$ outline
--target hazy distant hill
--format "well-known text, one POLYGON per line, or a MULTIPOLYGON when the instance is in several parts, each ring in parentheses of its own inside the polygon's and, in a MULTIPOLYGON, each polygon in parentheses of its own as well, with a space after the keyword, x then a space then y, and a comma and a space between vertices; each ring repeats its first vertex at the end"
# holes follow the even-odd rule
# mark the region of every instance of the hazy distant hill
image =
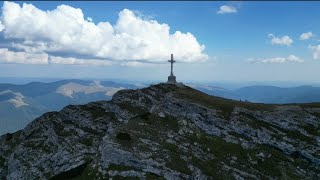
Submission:
POLYGON ((250 86, 252 87, 247 87, 241 88, 233 92, 238 95, 239 95, 241 99, 245 99, 249 100, 253 102, 274 103, 297 103, 316 102, 320 102, 320 88, 318 87, 307 86, 303 86, 288 88, 282 88, 270 86, 250 86))
POLYGON ((208 94, 237 100, 243 100, 241 101, 247 100, 252 102, 265 103, 285 104, 290 103, 303 103, 316 102, 320 102, 320 87, 307 86, 303 86, 295 87, 285 88, 270 86, 250 86, 237 89, 232 91, 217 87, 213 86, 206 86, 193 84, 189 86, 208 94))
POLYGON ((216 86, 209 85, 197 84, 193 83, 189 83, 185 85, 187 85, 202 92, 206 93, 210 95, 214 95, 216 96, 228 98, 237 100, 238 98, 239 100, 239 96, 236 95, 235 92, 232 91, 225 88, 220 87, 216 86))
POLYGON ((100 81, 66 80, 49 83, 34 82, 23 85, 0 84, 0 135, 9 132, 13 132, 23 128, 33 119, 48 111, 55 111, 59 110, 65 106, 71 104, 84 104, 92 101, 105 100, 109 100, 116 91, 123 89, 134 89, 138 86, 122 83, 117 83, 110 81, 100 81))

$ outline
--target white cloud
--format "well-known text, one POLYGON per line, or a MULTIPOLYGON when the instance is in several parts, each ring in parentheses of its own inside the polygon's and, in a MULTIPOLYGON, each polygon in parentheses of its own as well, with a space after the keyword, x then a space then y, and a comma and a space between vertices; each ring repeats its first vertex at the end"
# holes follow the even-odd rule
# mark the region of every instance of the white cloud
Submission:
POLYGON ((320 45, 312 46, 310 44, 309 48, 313 51, 313 59, 317 60, 320 59, 320 45))
POLYGON ((73 58, 71 57, 67 58, 56 56, 50 56, 50 61, 48 61, 52 64, 56 64, 73 65, 85 65, 102 66, 107 66, 112 65, 112 62, 110 61, 94 59, 85 59, 73 58))
POLYGON ((17 64, 48 64, 48 55, 44 53, 36 54, 38 53, 21 52, 17 52, 11 51, 6 48, 0 48, 0 63, 17 64))
POLYGON ((12 51, 6 48, 0 48, 0 63, 11 64, 54 64, 75 65, 86 65, 101 66, 105 66, 112 65, 112 61, 103 60, 97 59, 88 59, 74 58, 70 57, 68 58, 56 56, 49 56, 49 55, 45 53, 25 52, 18 52, 12 51))
POLYGON ((311 32, 305 32, 307 33, 302 33, 300 36, 300 40, 305 40, 310 39, 313 35, 313 33, 311 32))
POLYGON ((151 67, 158 66, 161 64, 148 63, 136 61, 127 61, 129 62, 124 62, 119 65, 123 66, 136 67, 151 67))
POLYGON ((2 32, 3 31, 5 27, 0 20, 0 32, 2 32))
POLYGON ((271 63, 269 64, 274 63, 278 64, 289 63, 300 63, 304 62, 304 60, 294 55, 290 55, 287 57, 281 57, 269 58, 265 58, 251 59, 253 58, 249 59, 250 64, 251 63, 271 63))
POLYGON ((268 37, 272 38, 271 40, 271 44, 274 45, 283 45, 290 46, 293 42, 293 40, 288 36, 277 37, 273 34, 269 34, 268 37))
POLYGON ((222 5, 224 6, 220 6, 219 11, 218 9, 217 14, 224 14, 233 13, 237 13, 237 9, 235 7, 226 5, 222 5))
POLYGON ((23 3, 22 7, 13 2, 3 2, 1 22, 4 27, 3 31, 5 38, 19 40, 19 42, 12 45, 27 52, 32 52, 53 54, 66 53, 76 57, 84 55, 84 56, 94 58, 100 58, 120 61, 125 60, 158 62, 166 61, 172 52, 178 61, 187 62, 194 62, 207 60, 209 56, 204 53, 205 46, 200 44, 194 36, 190 32, 184 33, 177 31, 172 34, 169 31, 170 28, 168 24, 160 23, 155 20, 144 19, 133 12, 127 9, 122 10, 119 14, 118 20, 114 26, 107 22, 100 22, 96 24, 88 19, 84 19, 84 15, 81 9, 75 8, 65 5, 59 5, 55 10, 43 11, 30 4, 23 3))
POLYGON ((91 22, 94 20, 90 17, 87 17, 87 19, 90 23, 91 22))

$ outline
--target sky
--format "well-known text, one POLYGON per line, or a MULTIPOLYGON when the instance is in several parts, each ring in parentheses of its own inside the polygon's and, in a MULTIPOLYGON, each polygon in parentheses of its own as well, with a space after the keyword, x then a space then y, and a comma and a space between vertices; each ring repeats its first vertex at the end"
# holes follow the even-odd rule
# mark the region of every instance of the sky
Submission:
POLYGON ((174 73, 179 81, 197 81, 201 82, 222 81, 255 81, 259 82, 268 81, 294 81, 319 83, 320 70, 320 24, 317 17, 320 17, 320 2, 225 2, 195 2, 148 2, 144 1, 130 2, 71 2, 65 1, 25 2, 1 2, 0 33, 0 77, 78 78, 117 79, 148 81, 165 81, 170 72, 170 65, 167 61, 172 53, 177 62, 174 66, 174 73))

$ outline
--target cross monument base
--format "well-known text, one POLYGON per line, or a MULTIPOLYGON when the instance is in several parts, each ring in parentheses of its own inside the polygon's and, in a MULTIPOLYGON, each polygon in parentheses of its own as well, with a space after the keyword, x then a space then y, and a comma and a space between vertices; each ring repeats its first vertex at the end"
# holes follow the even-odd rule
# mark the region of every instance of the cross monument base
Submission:
POLYGON ((176 81, 176 77, 172 75, 168 76, 168 80, 167 83, 170 84, 176 84, 177 82, 176 81))

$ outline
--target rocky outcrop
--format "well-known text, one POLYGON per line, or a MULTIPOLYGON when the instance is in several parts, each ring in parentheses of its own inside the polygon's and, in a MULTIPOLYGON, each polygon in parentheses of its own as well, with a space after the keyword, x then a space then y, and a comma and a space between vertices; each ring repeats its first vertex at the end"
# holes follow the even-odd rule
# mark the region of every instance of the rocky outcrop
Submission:
POLYGON ((0 137, 0 179, 49 179, 82 178, 135 177, 141 179, 163 178, 168 179, 269 179, 320 179, 320 133, 319 128, 320 104, 265 105, 230 100, 206 95, 189 87, 178 87, 174 85, 159 84, 137 90, 122 90, 116 93, 111 101, 102 101, 76 106, 68 106, 59 112, 53 112, 47 113, 36 119, 24 129, 13 134, 7 134, 0 137))

